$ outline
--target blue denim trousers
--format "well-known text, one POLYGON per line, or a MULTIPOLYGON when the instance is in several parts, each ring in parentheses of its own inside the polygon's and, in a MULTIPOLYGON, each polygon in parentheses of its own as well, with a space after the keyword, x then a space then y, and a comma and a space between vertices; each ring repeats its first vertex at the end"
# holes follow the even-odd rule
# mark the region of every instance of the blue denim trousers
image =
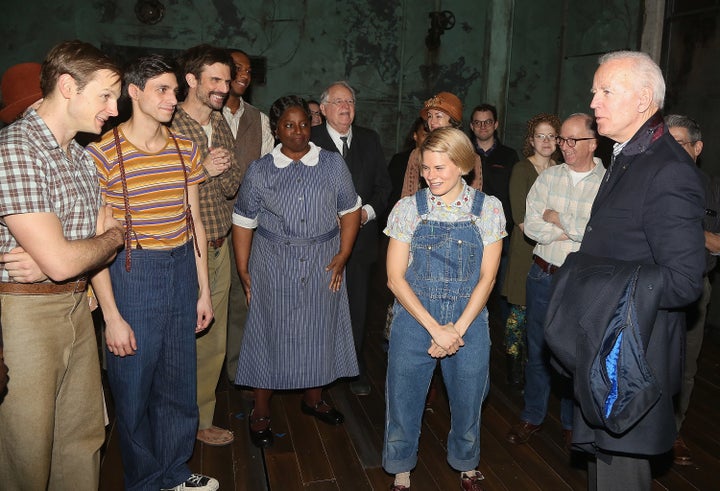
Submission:
MULTIPOLYGON (((400 316, 399 323, 394 320, 389 343, 386 395, 387 400, 385 438, 383 453, 383 466, 388 473, 395 474, 412 470, 416 466, 418 448, 426 397, 437 361, 427 354, 431 339, 427 331, 415 321, 407 318, 409 314, 404 309, 396 307, 395 316, 400 316)), ((473 469, 478 465, 480 457, 480 439, 481 407, 489 389, 489 367, 490 341, 487 319, 487 310, 483 310, 464 337, 465 345, 454 355, 441 359, 440 364, 450 403, 451 426, 447 441, 448 456, 447 461, 455 469, 465 471, 473 469)))
MULTIPOLYGON (((416 466, 419 439, 425 400, 436 362, 427 352, 432 339, 428 331, 413 318, 402 305, 396 302, 389 344, 386 392, 386 423, 383 453, 383 467, 391 474, 410 471, 416 466)), ((456 321, 465 308, 472 292, 478 282, 483 253, 483 242, 472 219, 453 223, 423 220, 414 231, 411 247, 413 259, 406 274, 407 281, 426 309, 442 325, 456 321)), ((440 364, 450 403, 451 423, 447 446, 447 461, 455 470, 464 471, 472 470, 479 464, 481 407, 489 389, 489 365, 490 343, 487 309, 483 309, 463 335, 464 345, 453 355, 441 359, 440 364)), ((482 204, 482 195, 477 192, 472 215, 479 215, 482 204)), ((418 199, 418 211, 423 215, 423 204, 418 199)))
POLYGON ((121 452, 123 462, 125 490, 156 490, 163 488, 171 488, 187 480, 191 474, 187 463, 193 452, 198 423, 198 412, 196 400, 196 357, 195 334, 198 282, 192 241, 171 250, 133 249, 131 272, 125 271, 125 260, 117 260, 109 267, 116 303, 121 314, 133 329, 137 343, 136 355, 119 357, 107 352, 108 376, 116 410, 121 452))
MULTIPOLYGON (((545 341, 544 334, 544 325, 550 296, 552 275, 545 272, 537 264, 533 264, 528 274, 526 285, 526 302, 527 362, 525 370, 524 408, 521 414, 521 419, 535 425, 540 425, 545 419, 551 387, 550 351, 545 341)), ((570 380, 564 380, 563 395, 561 399, 561 411, 560 418, 563 429, 572 429, 573 423, 573 403, 570 380)))

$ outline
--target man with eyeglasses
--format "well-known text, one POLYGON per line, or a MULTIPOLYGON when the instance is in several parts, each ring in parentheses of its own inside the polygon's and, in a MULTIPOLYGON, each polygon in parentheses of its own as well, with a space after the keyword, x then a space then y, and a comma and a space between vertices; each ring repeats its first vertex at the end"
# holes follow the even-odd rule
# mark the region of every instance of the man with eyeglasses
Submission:
POLYGON ((330 85, 321 95, 320 108, 327 122, 312 128, 311 141, 323 149, 341 153, 350 171, 355 189, 362 200, 361 227, 346 268, 347 287, 354 341, 360 370, 359 378, 351 382, 350 389, 356 395, 366 395, 370 393, 371 387, 366 375, 362 354, 369 282, 372 266, 378 255, 379 231, 376 217, 382 215, 386 208, 392 187, 379 137, 374 130, 354 125, 355 109, 355 92, 347 82, 339 81, 330 85))
MULTIPOLYGON (((496 107, 486 102, 475 107, 472 112, 470 138, 477 154, 482 158, 483 193, 497 197, 501 201, 506 220, 506 230, 508 234, 503 240, 503 246, 500 264, 494 291, 501 292, 507 266, 510 237, 514 224, 511 211, 509 195, 509 182, 513 166, 520 160, 516 151, 500 142, 497 133, 499 124, 496 107)), ((500 300, 501 318, 502 324, 506 322, 509 312, 509 305, 505 299, 500 300)))
MULTIPOLYGON (((525 370, 524 408, 521 414, 521 421, 510 430, 506 440, 514 444, 526 443, 534 432, 539 430, 546 416, 552 377, 548 348, 544 337, 544 325, 550 294, 553 275, 563 264, 569 253, 579 250, 590 215, 591 208, 605 171, 600 159, 593 157, 597 145, 593 117, 579 112, 568 117, 561 126, 560 135, 555 138, 564 158, 564 164, 549 167, 538 176, 527 195, 524 228, 525 235, 537 243, 533 251, 533 263, 527 277, 526 287, 527 351, 527 362, 525 370)), ((561 403, 561 419, 563 443, 568 450, 571 444, 573 421, 573 401, 569 380, 564 379, 561 403)))
MULTIPOLYGON (((703 340, 707 310, 711 295, 711 286, 708 275, 717 265, 717 256, 720 252, 720 218, 718 214, 720 207, 720 185, 716 178, 711 179, 706 173, 700 170, 705 186, 705 213, 703 224, 705 239, 705 256, 706 264, 703 280, 703 292, 700 298, 688 307, 686 313, 687 328, 684 372, 680 393, 677 399, 675 416, 678 435, 673 446, 675 464, 684 466, 693 465, 692 454, 679 433, 688 408, 694 384, 694 378, 697 372, 698 362, 703 340)), ((696 164, 703 149, 701 130, 697 122, 684 115, 671 114, 664 117, 670 133, 674 138, 690 156, 696 164)))
MULTIPOLYGON (((270 128, 268 116, 242 98, 252 82, 252 71, 250 57, 242 49, 229 50, 235 66, 235 75, 229 86, 228 97, 223 108, 222 113, 230 128, 234 141, 234 152, 236 161, 243 175, 251 162, 272 151, 275 141, 270 128)), ((230 252, 230 269, 231 283, 228 302, 227 341, 225 364, 226 374, 231 383, 234 383, 247 312, 247 302, 242 284, 237 271, 234 254, 230 252)), ((227 237, 229 244, 229 250, 233 251, 231 233, 227 237)))

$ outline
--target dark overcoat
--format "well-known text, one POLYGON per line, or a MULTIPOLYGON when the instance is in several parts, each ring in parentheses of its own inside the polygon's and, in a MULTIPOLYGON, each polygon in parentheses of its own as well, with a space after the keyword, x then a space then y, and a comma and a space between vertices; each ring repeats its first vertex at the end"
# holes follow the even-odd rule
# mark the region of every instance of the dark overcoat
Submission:
MULTIPOLYGON (((704 211, 704 190, 697 168, 687 153, 672 137, 658 112, 642 126, 614 159, 597 194, 580 251, 593 256, 610 258, 640 265, 658 265, 662 279, 662 291, 659 297, 659 310, 647 345, 646 358, 661 391, 660 399, 654 407, 630 429, 619 435, 588 423, 580 411, 576 411, 573 441, 579 444, 589 444, 607 451, 635 454, 659 454, 670 450, 675 439, 676 431, 672 398, 680 390, 684 358, 685 315, 681 308, 694 301, 702 293, 705 262, 702 222, 704 211)), ((603 330, 608 326, 597 326, 603 330)))

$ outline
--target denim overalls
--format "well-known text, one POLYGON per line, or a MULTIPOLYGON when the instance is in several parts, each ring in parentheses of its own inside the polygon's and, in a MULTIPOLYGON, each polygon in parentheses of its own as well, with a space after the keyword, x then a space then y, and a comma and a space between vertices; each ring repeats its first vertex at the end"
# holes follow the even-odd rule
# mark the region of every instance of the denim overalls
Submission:
MULTIPOLYGON (((411 243, 412 261, 405 276, 411 287, 429 313, 442 325, 459 319, 479 279, 483 252, 483 240, 474 222, 481 213, 485 195, 476 191, 471 213, 466 221, 454 222, 428 221, 428 190, 422 190, 415 195, 418 212, 422 220, 415 230, 411 243)), ((425 400, 436 362, 427 352, 433 338, 396 300, 389 344, 386 395, 387 404, 385 437, 383 453, 383 467, 391 474, 410 471, 417 464, 417 451, 425 400)), ((448 462, 454 468, 461 471, 473 470, 479 463, 480 449, 480 422, 481 406, 489 387, 489 366, 490 341, 486 308, 483 308, 462 338, 466 344, 453 355, 441 359, 442 373, 449 397, 451 413, 451 427, 448 439, 448 462)))

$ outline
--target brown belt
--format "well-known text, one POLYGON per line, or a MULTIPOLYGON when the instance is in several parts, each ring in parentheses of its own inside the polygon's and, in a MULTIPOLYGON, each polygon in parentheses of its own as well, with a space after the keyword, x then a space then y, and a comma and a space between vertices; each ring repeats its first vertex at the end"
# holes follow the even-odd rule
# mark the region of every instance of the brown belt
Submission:
POLYGON ((76 293, 85 291, 87 287, 87 278, 81 278, 75 281, 60 284, 54 283, 12 283, 0 282, 0 293, 5 294, 30 295, 41 295, 67 293, 76 293))
POLYGON ((544 272, 549 274, 553 274, 560 268, 557 266, 547 262, 537 255, 533 255, 533 259, 534 263, 538 265, 542 270, 544 272))
POLYGON ((213 248, 218 249, 223 245, 226 239, 226 237, 222 237, 215 240, 209 241, 208 242, 208 246, 213 248))

